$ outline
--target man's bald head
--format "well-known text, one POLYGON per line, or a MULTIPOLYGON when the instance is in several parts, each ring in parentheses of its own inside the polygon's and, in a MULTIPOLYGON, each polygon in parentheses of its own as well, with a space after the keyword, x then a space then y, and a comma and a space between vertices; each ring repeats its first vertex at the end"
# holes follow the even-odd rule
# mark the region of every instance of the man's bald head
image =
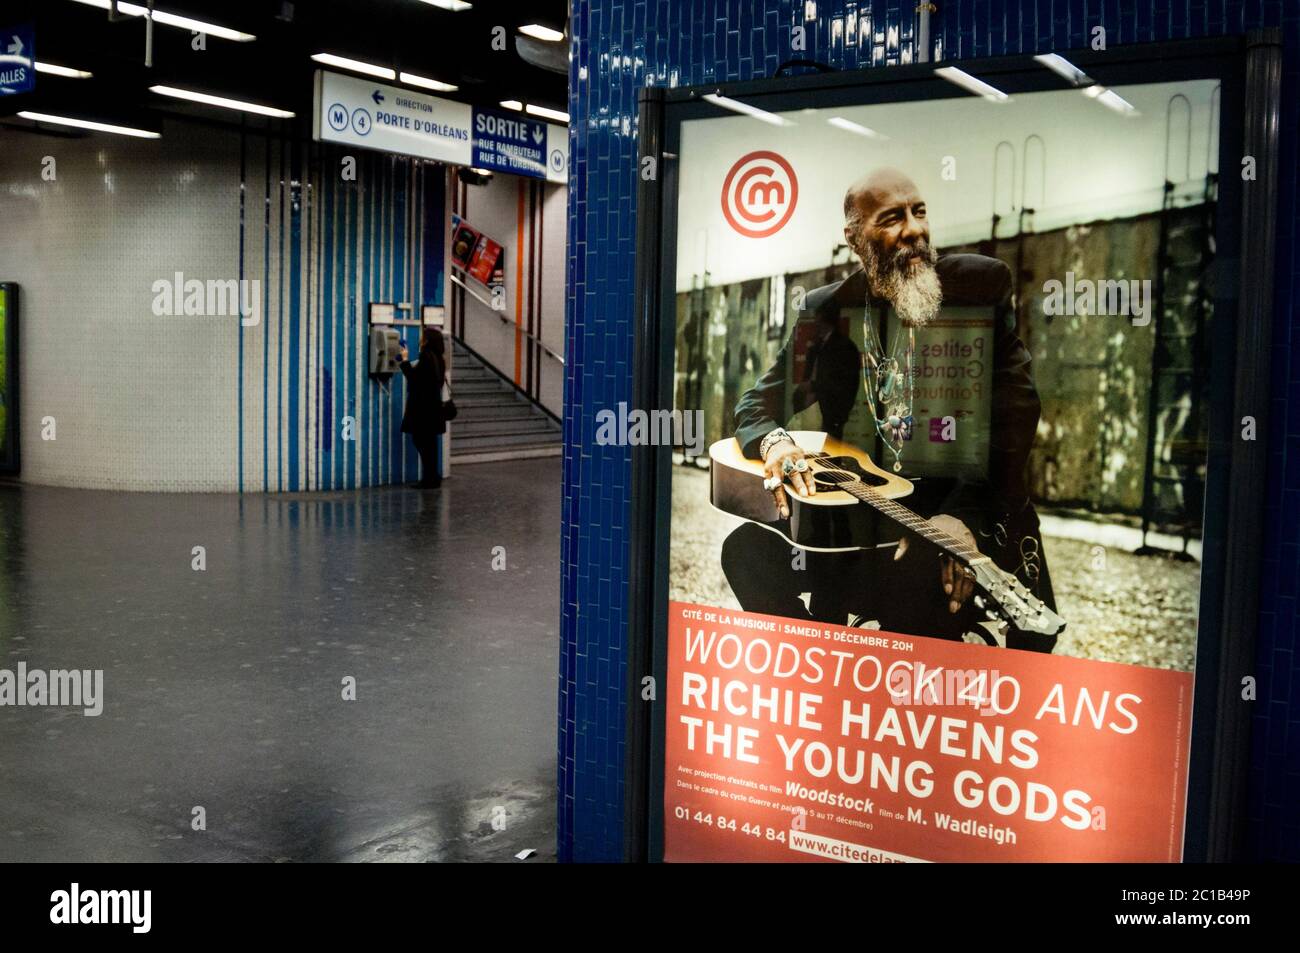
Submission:
POLYGON ((866 174, 849 186, 845 193, 843 207, 846 227, 852 227, 855 232, 879 209, 889 204, 907 200, 921 202, 919 188, 903 171, 889 167, 881 167, 866 174))
POLYGON ((916 184, 899 169, 883 167, 868 173, 850 186, 844 196, 844 240, 862 262, 873 294, 892 302, 905 322, 917 325, 927 323, 936 311, 941 300, 941 289, 933 266, 937 257, 930 243, 926 205, 916 184))

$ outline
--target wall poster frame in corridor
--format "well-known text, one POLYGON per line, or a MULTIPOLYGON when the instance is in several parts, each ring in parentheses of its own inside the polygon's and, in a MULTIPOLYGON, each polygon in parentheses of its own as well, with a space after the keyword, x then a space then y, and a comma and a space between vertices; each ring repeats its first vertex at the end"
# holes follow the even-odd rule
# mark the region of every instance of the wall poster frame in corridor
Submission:
POLYGON ((13 282, 0 282, 0 472, 18 472, 20 465, 20 415, 19 345, 20 286, 13 282))
POLYGON ((638 344, 635 404, 652 424, 633 445, 625 840, 628 858, 675 861, 1163 861, 1232 859, 1240 849, 1263 493, 1281 51, 1275 31, 1237 37, 954 63, 939 63, 642 92, 636 283, 638 344))

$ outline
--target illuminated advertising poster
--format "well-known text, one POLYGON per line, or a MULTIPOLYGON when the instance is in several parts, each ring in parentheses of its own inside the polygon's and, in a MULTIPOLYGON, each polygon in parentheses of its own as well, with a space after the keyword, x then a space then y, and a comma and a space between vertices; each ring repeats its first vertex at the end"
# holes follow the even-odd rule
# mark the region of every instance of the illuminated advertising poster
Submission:
POLYGON ((503 246, 474 228, 458 215, 452 214, 452 232, 451 255, 453 265, 486 287, 493 288, 500 286, 504 280, 502 260, 503 246))
POLYGON ((796 108, 697 110, 675 127, 664 215, 664 339, 671 335, 670 403, 680 430, 662 492, 667 562, 658 610, 661 668, 662 858, 671 861, 1178 861, 1184 858, 1206 532, 1218 322, 1221 84, 1215 78, 1024 91, 1004 99, 951 92, 911 100, 822 105, 811 95, 796 108))

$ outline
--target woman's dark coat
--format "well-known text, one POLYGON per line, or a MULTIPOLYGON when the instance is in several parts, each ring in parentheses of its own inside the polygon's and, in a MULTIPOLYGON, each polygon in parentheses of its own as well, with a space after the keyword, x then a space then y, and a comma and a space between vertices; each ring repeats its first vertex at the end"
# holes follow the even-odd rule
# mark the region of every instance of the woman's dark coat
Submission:
POLYGON ((418 442, 446 432, 446 422, 443 414, 442 387, 445 376, 445 366, 442 358, 433 353, 421 353, 419 360, 413 365, 409 360, 401 362, 400 367, 408 383, 408 394, 400 432, 411 434, 418 442))

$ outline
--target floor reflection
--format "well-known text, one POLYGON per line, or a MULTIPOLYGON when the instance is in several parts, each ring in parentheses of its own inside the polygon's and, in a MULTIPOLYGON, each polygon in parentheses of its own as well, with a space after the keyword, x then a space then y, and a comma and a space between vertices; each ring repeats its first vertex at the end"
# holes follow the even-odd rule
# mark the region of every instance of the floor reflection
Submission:
POLYGON ((527 846, 553 858, 560 461, 531 461, 525 476, 497 464, 461 467, 439 492, 392 487, 358 492, 258 497, 134 494, 24 486, 0 486, 0 668, 104 669, 104 713, 94 718, 56 708, 0 708, 0 860, 508 860, 527 846), (505 547, 506 570, 492 570, 493 547, 505 547), (195 806, 205 809, 206 831, 191 829, 195 806), (355 679, 355 700, 344 700, 344 679, 355 679), (206 565, 196 572, 196 546, 206 565))

